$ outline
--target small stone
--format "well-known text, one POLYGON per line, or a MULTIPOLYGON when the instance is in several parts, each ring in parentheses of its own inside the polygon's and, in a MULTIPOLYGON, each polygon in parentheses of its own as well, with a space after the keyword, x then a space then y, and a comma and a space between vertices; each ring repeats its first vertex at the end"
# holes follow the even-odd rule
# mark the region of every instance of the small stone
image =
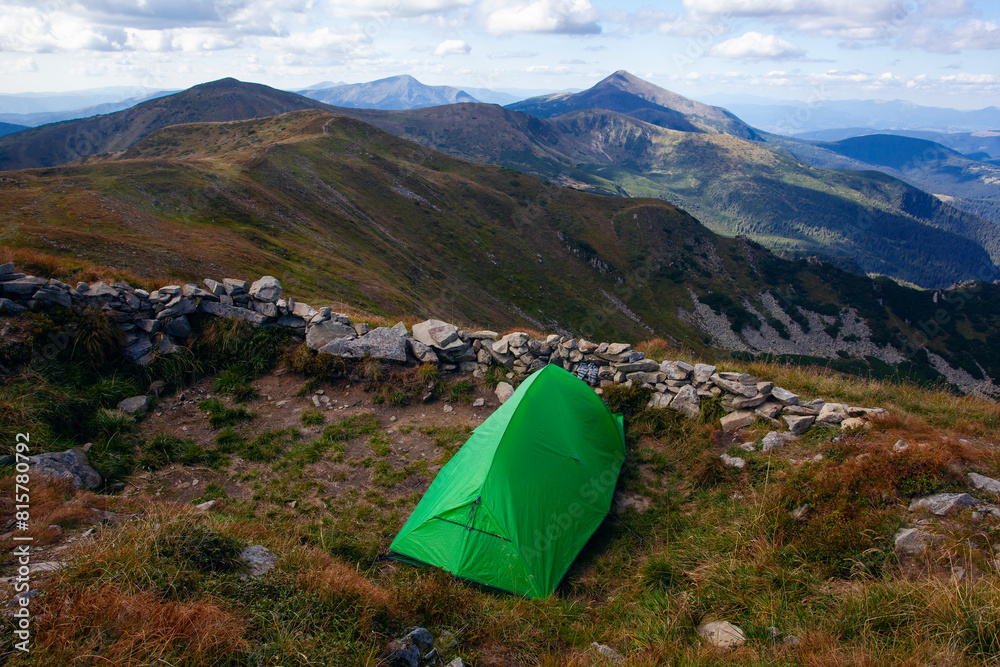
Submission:
POLYGON ((432 634, 428 630, 421 627, 413 627, 406 635, 405 640, 408 640, 418 648, 422 654, 432 650, 434 642, 432 634))
POLYGON ((455 409, 450 404, 446 404, 443 408, 443 412, 449 413, 453 411, 455 409))
POLYGON ((870 428, 869 423, 864 419, 856 417, 849 417, 841 422, 840 426, 842 430, 852 430, 864 428, 870 428))
POLYGON ((625 660, 624 656, 609 646, 596 642, 592 642, 590 645, 600 657, 603 664, 624 664, 625 660))
POLYGON ((802 434, 810 428, 816 420, 816 416, 806 416, 784 415, 782 417, 789 427, 790 432, 794 435, 797 436, 802 434))
POLYGON ((909 447, 908 443, 899 438, 893 446, 893 450, 897 453, 901 453, 907 451, 909 447))
POLYGON ((240 553, 240 559, 244 561, 250 568, 249 576, 257 577, 262 575, 274 568, 279 558, 272 552, 260 545, 254 545, 244 548, 240 553))
POLYGON ((730 457, 724 453, 720 455, 720 458, 725 465, 739 469, 743 469, 746 465, 746 460, 742 458, 738 457, 730 457))
POLYGON ((485 405, 485 399, 480 397, 481 398, 476 398, 473 402, 473 407, 481 407, 485 405))
POLYGON ((210 500, 205 502, 204 502, 195 506, 195 509, 199 511, 206 512, 210 510, 217 504, 217 500, 210 500))
POLYGON ((786 406, 795 405, 799 403, 799 396, 781 387, 774 387, 771 392, 771 396, 776 400, 786 406))
POLYGON ((495 390, 495 393, 501 404, 507 401, 514 393, 514 387, 510 384, 506 382, 499 382, 495 390))
POLYGON ((733 431, 751 425, 756 421, 757 417, 753 412, 747 411, 736 411, 721 418, 721 426, 723 431, 733 431))
POLYGON ((737 648, 746 642, 746 638, 741 628, 726 621, 717 621, 700 625, 696 630, 697 634, 714 646, 721 649, 726 650, 737 648))
POLYGON ((144 413, 149 409, 151 401, 150 397, 144 396, 135 396, 121 400, 118 405, 118 409, 127 414, 132 415, 144 413))
POLYGON ((905 553, 916 556, 921 555, 927 549, 931 542, 935 541, 934 536, 918 528, 913 527, 900 529, 894 537, 894 546, 896 550, 905 553))
POLYGON ((1000 495, 1000 481, 971 471, 968 476, 971 483, 975 488, 1000 495))
POLYGON ((774 449, 782 447, 786 442, 794 438, 790 433, 785 433, 773 431, 765 435, 761 442, 762 444, 762 451, 769 452, 774 449))
POLYGON ((914 499, 910 504, 908 509, 912 512, 920 510, 926 510, 938 516, 945 516, 955 510, 973 505, 980 504, 982 501, 971 496, 965 493, 941 493, 922 498, 914 499))

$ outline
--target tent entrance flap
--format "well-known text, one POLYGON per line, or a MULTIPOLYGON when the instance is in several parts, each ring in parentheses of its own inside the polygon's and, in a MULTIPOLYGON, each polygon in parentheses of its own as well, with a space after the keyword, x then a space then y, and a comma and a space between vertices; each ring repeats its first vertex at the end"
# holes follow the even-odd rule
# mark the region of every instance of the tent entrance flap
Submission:
POLYGON ((456 576, 519 594, 540 597, 550 594, 610 510, 611 500, 626 452, 620 415, 613 415, 590 387, 558 366, 549 365, 524 380, 512 396, 475 430, 465 444, 441 470, 389 548, 397 560, 440 567, 456 576))

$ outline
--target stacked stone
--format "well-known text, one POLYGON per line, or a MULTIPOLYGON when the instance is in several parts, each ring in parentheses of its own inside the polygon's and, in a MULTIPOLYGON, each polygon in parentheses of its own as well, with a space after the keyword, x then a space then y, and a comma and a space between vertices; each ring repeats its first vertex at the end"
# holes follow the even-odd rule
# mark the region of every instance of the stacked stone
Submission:
POLYGON ((538 340, 523 332, 465 331, 452 324, 434 319, 415 324, 410 336, 404 323, 373 329, 327 307, 317 309, 283 296, 279 281, 268 275, 251 284, 239 279, 204 280, 204 288, 193 284, 164 286, 150 293, 122 284, 80 283, 74 288, 53 279, 47 280, 18 273, 10 262, 0 266, 0 312, 20 312, 55 307, 85 306, 106 311, 126 333, 125 355, 134 362, 147 365, 155 352, 170 354, 192 333, 188 316, 196 312, 218 317, 247 320, 254 325, 288 327, 316 351, 356 359, 368 357, 413 365, 427 363, 438 365, 443 372, 463 372, 481 376, 493 365, 506 371, 523 377, 554 363, 595 386, 598 392, 612 384, 640 385, 654 390, 648 407, 674 409, 693 419, 699 417, 701 401, 719 398, 726 415, 720 420, 723 430, 736 430, 761 419, 777 429, 786 426, 792 435, 800 435, 811 427, 862 428, 870 416, 883 410, 827 403, 820 399, 805 402, 791 392, 748 374, 721 372, 713 365, 649 359, 626 343, 600 343, 554 334, 538 340))

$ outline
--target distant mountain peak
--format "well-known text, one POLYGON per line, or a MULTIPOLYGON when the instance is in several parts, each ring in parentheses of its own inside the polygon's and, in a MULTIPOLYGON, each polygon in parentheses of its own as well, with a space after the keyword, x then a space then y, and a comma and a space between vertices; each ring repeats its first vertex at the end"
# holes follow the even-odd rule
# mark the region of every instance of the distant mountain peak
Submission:
POLYGON ((698 102, 644 80, 625 70, 618 70, 600 81, 590 89, 576 93, 562 93, 532 98, 507 107, 539 117, 552 117, 575 111, 598 109, 621 113, 658 126, 682 131, 729 134, 746 139, 758 139, 757 134, 751 127, 724 109, 698 102))

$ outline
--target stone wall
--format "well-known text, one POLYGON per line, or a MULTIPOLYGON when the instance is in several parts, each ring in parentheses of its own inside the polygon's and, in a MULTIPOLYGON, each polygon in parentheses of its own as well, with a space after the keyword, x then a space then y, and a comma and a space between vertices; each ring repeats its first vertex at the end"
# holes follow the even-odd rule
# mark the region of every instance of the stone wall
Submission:
POLYGON ((649 407, 673 409, 697 419, 702 400, 719 398, 726 415, 720 420, 723 430, 735 430, 763 419, 777 430, 786 427, 795 436, 813 427, 848 428, 862 427, 870 416, 883 410, 825 402, 821 399, 806 400, 768 381, 741 373, 719 372, 715 366, 646 358, 627 343, 599 343, 553 334, 541 340, 519 331, 501 337, 494 331, 466 331, 441 320, 428 320, 415 325, 410 332, 404 323, 373 329, 325 306, 318 309, 283 295, 279 280, 267 275, 252 283, 239 279, 203 280, 203 286, 192 284, 164 286, 150 293, 124 284, 78 283, 75 288, 53 279, 48 280, 16 272, 13 264, 0 265, 0 312, 14 313, 56 307, 91 307, 108 313, 126 334, 124 353, 134 364, 147 365, 155 353, 170 354, 180 349, 192 332, 189 316, 195 313, 245 320, 256 326, 281 326, 304 338, 307 345, 318 352, 356 359, 371 357, 404 364, 433 363, 444 372, 465 372, 480 377, 492 366, 502 367, 507 373, 525 376, 549 364, 557 364, 594 386, 597 393, 613 383, 640 384, 654 390, 649 407))

